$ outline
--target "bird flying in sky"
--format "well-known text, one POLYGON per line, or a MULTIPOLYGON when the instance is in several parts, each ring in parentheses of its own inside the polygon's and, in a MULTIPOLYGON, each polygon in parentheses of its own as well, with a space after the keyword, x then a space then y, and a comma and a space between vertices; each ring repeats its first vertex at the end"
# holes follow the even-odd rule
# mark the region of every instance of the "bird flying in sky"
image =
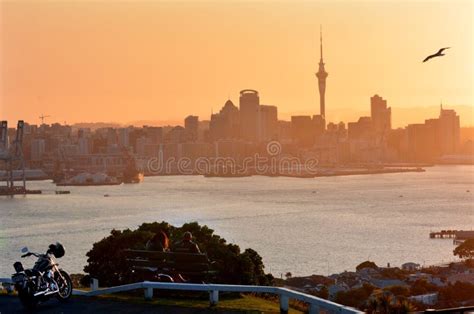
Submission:
POLYGON ((436 53, 428 56, 422 61, 425 62, 431 59, 432 58, 437 57, 444 56, 443 51, 450 48, 451 47, 444 47, 446 48, 442 48, 436 53))

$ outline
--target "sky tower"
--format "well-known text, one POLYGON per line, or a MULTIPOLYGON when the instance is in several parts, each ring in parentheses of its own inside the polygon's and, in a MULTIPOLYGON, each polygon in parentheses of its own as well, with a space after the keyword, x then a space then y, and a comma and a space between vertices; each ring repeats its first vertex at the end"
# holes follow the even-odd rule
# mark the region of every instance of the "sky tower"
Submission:
POLYGON ((319 69, 317 73, 316 74, 318 81, 319 92, 320 98, 320 114, 324 119, 325 117, 325 99, 326 79, 328 75, 329 74, 325 71, 323 59, 323 55, 322 34, 322 27, 320 27, 320 56, 319 69))

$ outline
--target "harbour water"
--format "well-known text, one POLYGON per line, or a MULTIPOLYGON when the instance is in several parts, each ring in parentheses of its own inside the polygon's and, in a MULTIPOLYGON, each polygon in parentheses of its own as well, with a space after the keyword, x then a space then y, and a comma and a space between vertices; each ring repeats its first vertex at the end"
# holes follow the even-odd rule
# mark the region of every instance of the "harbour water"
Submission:
POLYGON ((359 262, 369 259, 381 265, 390 264, 397 267, 408 260, 422 264, 436 264, 454 260, 452 239, 439 240, 429 239, 429 231, 445 229, 471 230, 474 226, 474 166, 435 166, 422 173, 406 173, 317 178, 311 179, 276 177, 206 178, 199 176, 180 176, 148 177, 140 184, 93 187, 66 187, 72 194, 56 195, 54 191, 60 189, 49 181, 30 182, 27 188, 43 190, 43 195, 0 197, 0 278, 11 274, 13 262, 19 259, 20 247, 27 246, 33 251, 44 251, 49 243, 59 241, 66 246, 66 254, 59 263, 71 273, 81 272, 87 261, 85 254, 92 248, 92 244, 108 235, 112 229, 136 228, 141 222, 167 221, 178 226, 191 220, 207 225, 224 238, 244 248, 251 247, 261 254, 267 271, 279 276, 289 271, 294 275, 326 274, 354 269, 359 262))

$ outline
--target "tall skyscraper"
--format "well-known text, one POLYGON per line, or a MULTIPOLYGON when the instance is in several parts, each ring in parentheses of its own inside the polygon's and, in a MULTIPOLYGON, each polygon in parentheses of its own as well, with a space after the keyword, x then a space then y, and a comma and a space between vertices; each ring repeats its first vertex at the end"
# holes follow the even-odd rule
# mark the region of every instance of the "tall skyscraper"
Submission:
POLYGON ((240 106, 240 119, 241 137, 246 140, 255 142, 257 140, 259 119, 259 108, 260 104, 259 95, 258 91, 249 89, 244 90, 240 91, 239 108, 240 106))
POLYGON ((326 118, 325 113, 325 99, 326 79, 328 75, 329 74, 325 71, 323 57, 322 33, 322 29, 320 29, 320 56, 319 69, 317 73, 316 74, 318 81, 319 92, 320 98, 320 115, 324 118, 326 118))

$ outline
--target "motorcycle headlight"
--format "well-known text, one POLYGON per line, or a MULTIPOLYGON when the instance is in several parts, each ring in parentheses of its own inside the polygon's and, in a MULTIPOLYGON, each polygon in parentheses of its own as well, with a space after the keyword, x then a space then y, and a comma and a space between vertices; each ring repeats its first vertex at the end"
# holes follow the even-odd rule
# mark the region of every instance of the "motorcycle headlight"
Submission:
POLYGON ((26 278, 27 277, 23 274, 16 274, 12 276, 12 280, 14 284, 17 284, 25 282, 26 278))

